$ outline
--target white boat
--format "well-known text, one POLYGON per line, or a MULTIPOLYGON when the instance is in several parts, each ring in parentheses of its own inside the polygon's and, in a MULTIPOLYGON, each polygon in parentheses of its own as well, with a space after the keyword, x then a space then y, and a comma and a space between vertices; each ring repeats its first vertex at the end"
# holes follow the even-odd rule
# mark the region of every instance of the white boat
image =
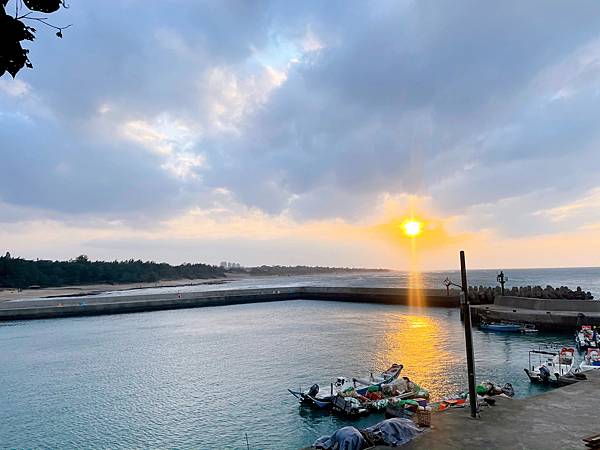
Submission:
POLYGON ((579 367, 581 371, 589 370, 594 369, 600 369, 600 350, 595 348, 589 348, 584 358, 579 367))
POLYGON ((373 372, 368 379, 354 378, 352 380, 356 389, 358 393, 363 394, 367 391, 368 387, 375 385, 380 386, 385 383, 390 383, 399 377, 400 373, 403 368, 403 364, 393 364, 391 367, 377 376, 373 376, 373 372))
POLYGON ((575 365, 575 360, 574 356, 575 350, 572 348, 562 348, 559 352, 555 352, 544 350, 533 350, 529 352, 529 368, 524 369, 531 382, 536 383, 558 385, 562 385, 561 379, 567 375, 571 374, 575 365), (532 355, 540 357, 538 365, 532 364, 532 355))
POLYGON ((600 338, 596 329, 589 325, 581 326, 581 329, 576 331, 575 336, 575 342, 578 350, 582 351, 586 351, 591 348, 594 349, 598 349, 600 346, 600 338))
POLYGON ((523 333, 537 333, 538 331, 534 324, 524 324, 520 331, 523 333))

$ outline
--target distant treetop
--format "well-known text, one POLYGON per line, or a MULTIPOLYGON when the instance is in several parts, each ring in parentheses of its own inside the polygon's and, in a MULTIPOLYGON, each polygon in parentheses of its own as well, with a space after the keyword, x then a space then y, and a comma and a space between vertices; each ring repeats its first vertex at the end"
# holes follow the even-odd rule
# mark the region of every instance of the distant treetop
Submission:
POLYGON ((0 258, 0 288, 26 288, 30 286, 40 286, 45 287, 105 283, 130 283, 153 282, 161 280, 216 278, 226 276, 222 268, 206 264, 182 264, 177 266, 149 261, 133 260, 108 262, 104 261, 90 261, 87 255, 81 255, 68 261, 30 260, 12 257, 8 251, 5 256, 0 258))

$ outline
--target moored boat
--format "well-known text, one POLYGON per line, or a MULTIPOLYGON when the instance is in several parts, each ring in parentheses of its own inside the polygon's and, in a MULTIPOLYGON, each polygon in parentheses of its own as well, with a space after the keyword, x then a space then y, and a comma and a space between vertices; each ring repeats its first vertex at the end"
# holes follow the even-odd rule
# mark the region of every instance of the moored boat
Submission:
POLYGON ((511 323, 491 322, 481 322, 479 326, 480 330, 484 330, 502 332, 520 332, 524 326, 521 324, 511 323))
POLYGON ((549 384, 549 385, 558 386, 569 383, 570 378, 567 376, 572 374, 575 364, 574 356, 575 350, 572 348, 563 348, 557 352, 545 350, 531 350, 529 353, 529 367, 524 369, 529 378, 532 383, 549 384), (539 360, 539 365, 532 364, 532 356, 538 356, 539 360))
POLYGON ((327 409, 332 407, 333 399, 347 389, 352 388, 360 395, 366 394, 369 389, 375 387, 379 388, 384 384, 389 384, 398 378, 403 368, 403 364, 393 364, 389 369, 376 376, 370 375, 369 379, 352 378, 352 384, 350 384, 345 377, 338 377, 335 383, 331 383, 329 393, 322 393, 318 384, 313 384, 309 390, 305 391, 288 389, 290 393, 300 400, 301 404, 312 406, 321 409, 327 409))
POLYGON ((585 325, 575 332, 575 341, 577 349, 584 352, 590 349, 596 349, 600 348, 600 337, 596 329, 589 325, 585 325))
POLYGON ((596 369, 600 369, 600 350, 595 348, 589 348, 584 358, 579 367, 581 371, 596 369))
POLYGON ((338 377, 335 383, 330 383, 330 393, 322 393, 318 384, 314 384, 306 391, 297 391, 290 389, 287 390, 298 399, 299 399, 301 404, 312 406, 321 409, 329 409, 332 405, 332 398, 344 389, 348 387, 346 383, 346 377, 338 377))
POLYGON ((357 393, 363 395, 367 392, 369 388, 375 386, 380 387, 384 384, 388 384, 392 382, 398 378, 403 368, 403 364, 392 364, 392 366, 388 369, 377 376, 375 376, 371 373, 369 379, 353 378, 352 380, 357 393))
POLYGON ((332 400, 332 405, 333 411, 339 414, 344 415, 350 417, 356 417, 369 414, 369 410, 356 398, 352 397, 345 397, 341 395, 335 395, 332 400))

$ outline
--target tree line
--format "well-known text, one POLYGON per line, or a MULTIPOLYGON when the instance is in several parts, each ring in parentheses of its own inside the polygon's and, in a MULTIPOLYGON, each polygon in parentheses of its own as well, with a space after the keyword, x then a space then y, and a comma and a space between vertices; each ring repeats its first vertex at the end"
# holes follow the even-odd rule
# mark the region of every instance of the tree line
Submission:
POLYGON ((103 283, 124 283, 155 282, 161 280, 209 278, 225 277, 225 271, 221 267, 198 263, 192 264, 188 263, 175 266, 165 263, 158 263, 151 261, 131 260, 119 261, 90 261, 86 255, 81 255, 74 259, 67 261, 33 260, 11 257, 9 252, 4 256, 0 257, 0 287, 7 288, 25 288, 33 286, 45 287, 103 283))

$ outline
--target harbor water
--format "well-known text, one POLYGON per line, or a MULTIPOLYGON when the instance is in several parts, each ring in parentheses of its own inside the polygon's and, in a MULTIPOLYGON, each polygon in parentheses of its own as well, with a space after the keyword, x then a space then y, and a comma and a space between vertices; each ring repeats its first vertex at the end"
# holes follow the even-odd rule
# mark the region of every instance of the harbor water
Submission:
MULTIPOLYGON (((325 389, 336 376, 365 376, 395 362, 404 364, 404 374, 431 391, 432 398, 438 399, 467 388, 464 336, 458 309, 449 309, 298 300, 293 301, 104 316, 3 323, 0 328, 0 448, 159 448, 246 449, 248 440, 250 449, 294 449, 309 445, 317 438, 349 423, 343 419, 301 407, 286 389, 307 388, 316 381, 325 389)), ((541 389, 531 386, 522 368, 527 367, 529 349, 550 341, 572 346, 571 335, 533 334, 498 334, 474 330, 477 379, 512 383, 519 398, 534 395, 541 389)), ((352 423, 360 427, 378 422, 383 415, 372 415, 352 423)))

